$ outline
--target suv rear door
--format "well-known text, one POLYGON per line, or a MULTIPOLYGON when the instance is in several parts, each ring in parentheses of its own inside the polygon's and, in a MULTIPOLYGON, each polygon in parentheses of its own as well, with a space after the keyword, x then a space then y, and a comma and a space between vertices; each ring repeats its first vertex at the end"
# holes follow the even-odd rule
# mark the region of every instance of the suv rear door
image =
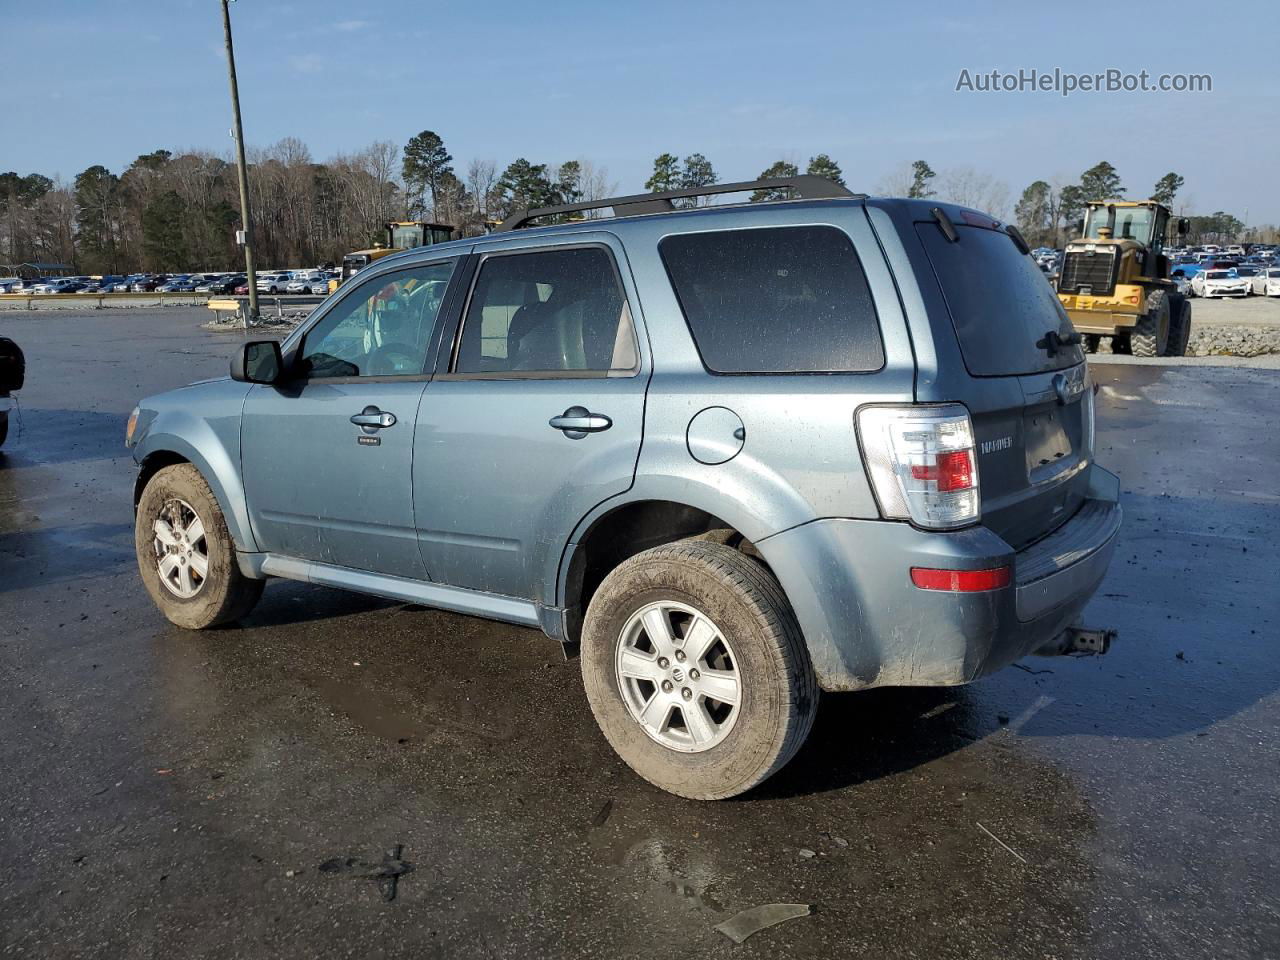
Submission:
POLYGON ((597 504, 631 487, 641 443, 647 372, 632 316, 636 302, 621 245, 611 233, 593 232, 552 239, 528 238, 493 247, 472 258, 471 290, 450 350, 446 341, 435 376, 425 392, 419 411, 413 466, 416 523, 425 565, 434 582, 545 602, 555 586, 546 582, 576 524, 597 504))
POLYGON ((952 241, 936 218, 913 224, 939 286, 945 307, 930 318, 934 337, 952 337, 957 342, 967 376, 958 395, 936 398, 962 401, 971 413, 977 445, 983 522, 1017 549, 1043 536, 1071 517, 1083 501, 1093 444, 1092 390, 1080 345, 1062 341, 1073 339, 1074 330, 1054 291, 1030 256, 1023 254, 1010 235, 988 218, 967 214, 950 224, 957 238, 952 241))

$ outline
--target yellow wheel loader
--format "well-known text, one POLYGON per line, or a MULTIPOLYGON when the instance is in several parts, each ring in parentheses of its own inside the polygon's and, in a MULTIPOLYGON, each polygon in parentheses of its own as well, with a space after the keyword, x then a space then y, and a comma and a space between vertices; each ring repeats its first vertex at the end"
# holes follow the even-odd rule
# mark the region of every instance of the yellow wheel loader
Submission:
MULTIPOLYGON (((1096 352, 1102 336, 1112 337, 1112 351, 1148 357, 1184 354, 1191 334, 1191 306, 1170 278, 1169 261, 1163 250, 1171 223, 1170 210, 1155 200, 1137 201, 1106 200, 1089 203, 1080 238, 1067 243, 1057 285, 1058 296, 1089 352, 1096 352)), ((1187 233, 1188 221, 1178 218, 1175 224, 1179 235, 1187 233)))

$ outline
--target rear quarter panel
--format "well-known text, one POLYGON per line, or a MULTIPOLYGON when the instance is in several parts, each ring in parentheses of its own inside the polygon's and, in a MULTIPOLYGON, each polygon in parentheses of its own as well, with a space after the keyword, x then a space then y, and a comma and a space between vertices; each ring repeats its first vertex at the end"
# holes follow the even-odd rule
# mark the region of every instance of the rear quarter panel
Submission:
POLYGON ((874 518, 880 516, 861 463, 855 428, 855 409, 866 403, 911 401, 915 363, 896 284, 859 201, 834 201, 826 205, 800 204, 647 217, 617 223, 615 229, 625 246, 643 308, 644 326, 654 364, 646 404, 644 434, 634 486, 624 494, 605 502, 581 522, 561 563, 558 600, 563 603, 564 580, 574 545, 597 518, 629 501, 664 500, 696 507, 722 519, 755 543, 786 529, 823 517, 874 518), (657 248, 662 238, 672 233, 818 224, 834 226, 852 238, 874 297, 885 351, 885 365, 878 372, 857 374, 713 375, 704 368, 657 248), (727 462, 715 465, 698 462, 690 452, 688 433, 693 416, 710 407, 726 407, 738 415, 746 432, 741 451, 727 462))

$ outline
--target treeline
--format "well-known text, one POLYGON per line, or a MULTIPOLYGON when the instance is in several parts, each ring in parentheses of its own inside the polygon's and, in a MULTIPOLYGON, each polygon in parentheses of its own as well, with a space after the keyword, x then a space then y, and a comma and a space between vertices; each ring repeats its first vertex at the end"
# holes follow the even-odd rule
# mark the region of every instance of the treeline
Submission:
MULTIPOLYGON (((515 210, 600 199, 622 192, 605 169, 584 158, 543 164, 519 157, 500 170, 492 161, 475 160, 458 167, 439 134, 422 130, 402 148, 385 141, 317 163, 304 143, 292 137, 249 153, 249 183, 257 260, 262 266, 300 266, 338 260, 343 253, 384 241, 383 223, 397 219, 426 219, 455 226, 463 236, 474 236, 515 210)), ((242 260, 233 235, 240 224, 236 171, 228 160, 201 149, 175 153, 162 149, 142 155, 118 175, 101 165, 90 166, 67 184, 40 174, 0 173, 0 259, 12 265, 27 262, 66 263, 79 273, 234 269, 242 260)), ((965 166, 935 172, 927 161, 917 159, 874 186, 877 194, 944 199, 1015 221, 1033 246, 1058 246, 1075 235, 1087 200, 1125 197, 1126 191, 1115 168, 1104 160, 1083 173, 1078 182, 1035 180, 1011 207, 1008 185, 988 174, 965 166)), ((643 189, 657 191, 704 186, 721 182, 712 162, 702 153, 660 154, 643 189)), ((1245 239, 1275 241, 1275 227, 1249 229, 1232 214, 1190 216, 1192 243, 1245 239)), ((824 152, 810 158, 803 171, 845 183, 839 163, 824 152)), ((1158 181, 1149 195, 1172 206, 1184 179, 1171 172, 1158 181)), ((780 159, 759 173, 760 180, 800 174, 800 164, 780 159)), ((756 191, 752 201, 786 196, 786 191, 756 191)))
MULTIPOLYGON (((456 227, 465 237, 483 234, 487 223, 520 208, 608 196, 617 189, 605 170, 584 159, 549 165, 517 159, 500 172, 492 162, 476 160, 457 173, 439 137, 425 130, 401 149, 390 142, 377 142, 359 151, 316 162, 303 142, 289 137, 267 148, 249 151, 248 177, 257 263, 264 266, 296 266, 338 261, 344 253, 385 241, 384 223, 399 219, 429 219, 456 227)), ((9 263, 63 263, 84 274, 234 269, 244 261, 234 238, 240 223, 237 171, 230 161, 206 151, 171 152, 163 149, 139 156, 120 174, 96 164, 79 173, 71 183, 60 183, 40 174, 0 173, 0 260, 9 263)))

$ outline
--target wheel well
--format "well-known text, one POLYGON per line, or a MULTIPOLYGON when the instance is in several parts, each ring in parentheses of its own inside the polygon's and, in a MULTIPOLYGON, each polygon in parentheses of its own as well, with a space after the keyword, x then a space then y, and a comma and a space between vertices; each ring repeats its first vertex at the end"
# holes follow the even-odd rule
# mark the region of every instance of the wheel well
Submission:
POLYGON ((763 562, 755 546, 730 524, 701 509, 670 501, 641 501, 620 507, 595 521, 578 543, 571 560, 566 580, 565 593, 567 642, 577 643, 580 637, 583 618, 593 595, 607 575, 621 563, 644 550, 683 539, 695 538, 712 540, 730 545, 763 562))
POLYGON ((191 462, 184 457, 172 451, 161 450, 148 455, 143 461, 140 467, 138 476, 135 482, 133 501, 135 509, 140 501, 143 492, 152 477, 163 468, 177 464, 191 462))

